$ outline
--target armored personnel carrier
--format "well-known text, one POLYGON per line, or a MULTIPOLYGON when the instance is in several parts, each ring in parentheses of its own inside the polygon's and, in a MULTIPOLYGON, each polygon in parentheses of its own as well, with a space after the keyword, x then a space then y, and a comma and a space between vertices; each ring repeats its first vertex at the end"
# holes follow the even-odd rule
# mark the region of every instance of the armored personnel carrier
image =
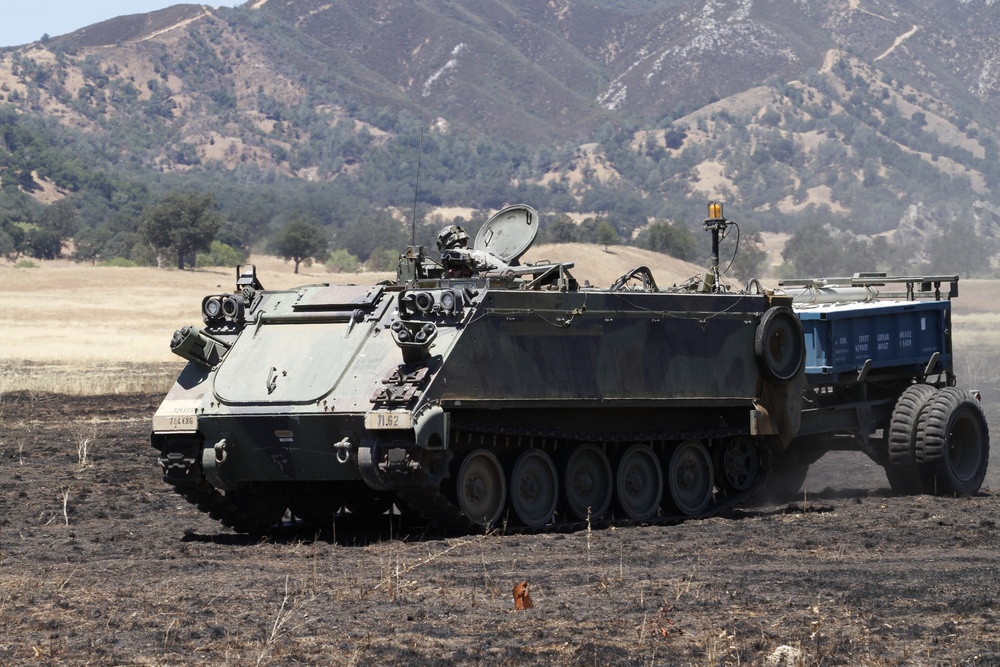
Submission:
POLYGON ((184 327, 171 340, 172 351, 189 361, 154 417, 152 437, 166 481, 188 500, 236 530, 262 531, 285 518, 325 522, 342 515, 377 516, 395 507, 445 527, 485 527, 502 522, 511 529, 539 530, 588 522, 667 522, 711 515, 749 497, 764 485, 771 467, 794 472, 831 448, 861 449, 885 466, 899 491, 976 492, 985 474, 989 432, 973 395, 953 388, 948 300, 939 293, 943 281, 957 288, 957 279, 906 279, 907 296, 886 310, 868 297, 891 278, 871 277, 845 288, 819 282, 766 291, 754 280, 744 291, 724 288, 718 272, 718 244, 730 223, 714 201, 704 225, 713 234, 713 270, 680 286, 660 288, 646 267, 635 268, 606 289, 580 286, 569 263, 519 263, 538 232, 539 216, 529 205, 510 206, 497 213, 478 231, 471 248, 461 227, 443 230, 437 258, 415 245, 400 256, 396 280, 369 286, 318 284, 286 290, 264 290, 252 265, 238 267, 235 291, 203 298, 204 327, 184 327), (829 306, 795 305, 817 293, 836 303, 829 306))

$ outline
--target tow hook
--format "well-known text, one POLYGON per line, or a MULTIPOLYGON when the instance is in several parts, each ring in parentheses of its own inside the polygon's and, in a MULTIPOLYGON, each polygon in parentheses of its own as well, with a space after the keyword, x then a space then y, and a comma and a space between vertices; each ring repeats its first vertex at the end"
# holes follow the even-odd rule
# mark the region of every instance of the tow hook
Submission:
POLYGON ((214 445, 215 459, 218 464, 224 463, 227 457, 227 453, 229 449, 229 445, 224 437, 214 445))
POLYGON ((352 445, 348 437, 344 437, 342 440, 334 444, 334 447, 337 451, 336 456, 338 463, 345 464, 349 461, 350 450, 352 445))

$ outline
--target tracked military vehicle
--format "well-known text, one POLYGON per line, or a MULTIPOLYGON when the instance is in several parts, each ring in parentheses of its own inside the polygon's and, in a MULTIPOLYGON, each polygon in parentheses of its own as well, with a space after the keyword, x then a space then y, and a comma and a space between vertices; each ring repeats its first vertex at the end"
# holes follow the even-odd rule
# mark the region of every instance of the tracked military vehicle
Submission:
POLYGON ((899 491, 975 492, 982 481, 989 450, 986 424, 974 396, 956 389, 951 361, 949 300, 940 293, 941 283, 957 287, 957 279, 907 279, 904 300, 879 307, 869 297, 894 279, 874 275, 842 288, 819 282, 766 291, 754 280, 744 291, 725 288, 718 270, 719 243, 730 223, 714 201, 704 225, 713 237, 713 269, 683 285, 661 289, 648 268, 633 269, 607 289, 580 286, 569 263, 520 264, 538 229, 538 214, 528 205, 505 207, 479 230, 470 249, 465 231, 450 227, 441 234, 438 258, 413 245, 400 257, 396 281, 369 286, 317 284, 286 290, 264 290, 252 265, 238 267, 235 292, 204 297, 203 327, 187 326, 173 335, 172 350, 189 361, 154 417, 152 440, 168 484, 219 521, 238 530, 261 531, 284 519, 327 522, 338 516, 377 516, 395 508, 445 527, 506 525, 509 529, 538 530, 594 522, 666 522, 715 514, 747 498, 765 485, 770 468, 793 472, 831 448, 860 449, 885 466, 899 491), (803 303, 818 295, 835 303, 823 307, 803 303))

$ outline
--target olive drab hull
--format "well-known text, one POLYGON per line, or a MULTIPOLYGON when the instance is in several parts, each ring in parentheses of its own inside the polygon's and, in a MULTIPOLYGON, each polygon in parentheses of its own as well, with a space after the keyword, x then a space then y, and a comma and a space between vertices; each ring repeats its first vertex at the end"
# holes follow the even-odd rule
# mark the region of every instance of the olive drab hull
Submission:
MULTIPOLYGON (((609 289, 580 288, 566 264, 521 266, 516 262, 537 233, 537 214, 527 206, 505 208, 484 226, 470 251, 462 228, 447 228, 440 263, 415 246, 401 256, 397 282, 372 286, 309 285, 289 290, 265 290, 251 267, 238 267, 235 292, 204 298, 205 327, 180 329, 170 344, 189 362, 154 417, 152 440, 168 483, 187 499, 230 527, 261 531, 285 518, 324 522, 346 514, 372 516, 397 509, 447 527, 504 524, 529 531, 590 521, 660 522, 711 515, 750 496, 765 483, 770 465, 838 430, 851 434, 854 423, 823 431, 805 358, 815 356, 791 296, 780 291, 727 292, 700 281, 661 291, 647 269, 636 269, 609 289), (497 252, 488 263, 476 253, 497 252)), ((975 415, 964 407, 971 430, 980 427, 975 415)))

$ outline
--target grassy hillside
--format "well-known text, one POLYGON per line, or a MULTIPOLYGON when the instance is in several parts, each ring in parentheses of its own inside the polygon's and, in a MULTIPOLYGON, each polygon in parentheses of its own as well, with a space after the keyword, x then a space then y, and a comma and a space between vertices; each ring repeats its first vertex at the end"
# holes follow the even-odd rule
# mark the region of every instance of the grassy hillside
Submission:
MULTIPOLYGON (((607 221, 626 243, 662 251, 644 231, 654 222, 685 224, 698 219, 707 199, 725 199, 728 212, 751 229, 794 235, 810 222, 827 229, 817 246, 838 246, 841 256, 819 261, 816 247, 798 254, 787 269, 801 274, 845 270, 854 257, 894 272, 910 266, 937 272, 959 266, 977 276, 996 275, 1000 220, 996 57, 1000 57, 1000 36, 981 27, 997 23, 1000 4, 974 0, 943 11, 939 2, 819 2, 722 3, 706 0, 630 0, 585 4, 494 0, 473 4, 442 0, 414 3, 350 0, 268 0, 233 9, 182 5, 141 17, 123 17, 41 43, 0 51, 0 125, 0 252, 43 255, 52 245, 44 209, 67 200, 83 238, 103 258, 118 257, 149 264, 151 255, 136 237, 139 215, 170 190, 211 191, 229 225, 223 242, 242 250, 271 251, 281 230, 297 217, 319 224, 332 244, 363 262, 399 245, 407 230, 387 223, 388 212, 416 209, 426 245, 438 224, 424 214, 438 207, 468 207, 478 220, 506 204, 525 201, 547 215, 607 221), (961 238, 978 238, 977 247, 954 247, 961 238)), ((595 242, 596 224, 560 240, 595 242)))

